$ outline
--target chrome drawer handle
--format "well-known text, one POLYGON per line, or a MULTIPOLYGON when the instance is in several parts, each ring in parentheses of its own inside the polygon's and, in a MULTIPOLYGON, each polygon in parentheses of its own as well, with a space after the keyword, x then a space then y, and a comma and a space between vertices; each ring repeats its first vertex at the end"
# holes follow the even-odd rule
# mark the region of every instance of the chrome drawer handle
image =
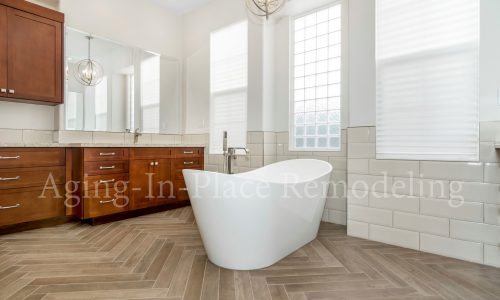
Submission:
POLYGON ((104 204, 113 203, 118 199, 111 199, 113 200, 105 201, 100 200, 102 201, 99 201, 100 204, 104 204))
POLYGON ((101 153, 98 155, 103 156, 114 156, 117 154, 114 152, 110 153, 101 153))
POLYGON ((15 181, 20 179, 22 177, 18 176, 15 176, 17 177, 8 178, 4 178, 0 177, 0 181, 15 181))
POLYGON ((15 94, 15 90, 13 89, 9 89, 9 94, 15 94))
POLYGON ((7 89, 5 88, 1 88, 0 91, 2 93, 7 93, 7 89))
POLYGON ((179 188, 179 191, 188 191, 188 189, 186 188, 179 188))
POLYGON ((117 168, 114 166, 100 166, 99 169, 102 170, 111 170, 117 168))
POLYGON ((183 154, 194 154, 194 151, 184 151, 183 154))
POLYGON ((114 183, 115 181, 115 179, 110 179, 112 180, 101 180, 100 179, 99 184, 114 183))
POLYGON ((0 160, 15 160, 20 159, 20 158, 19 154, 18 156, 6 157, 0 156, 0 160))
POLYGON ((13 206, 8 206, 6 207, 0 206, 0 210, 14 209, 20 207, 21 205, 19 204, 17 204, 13 206))
POLYGON ((184 165, 192 165, 195 163, 192 161, 188 162, 184 162, 184 165))

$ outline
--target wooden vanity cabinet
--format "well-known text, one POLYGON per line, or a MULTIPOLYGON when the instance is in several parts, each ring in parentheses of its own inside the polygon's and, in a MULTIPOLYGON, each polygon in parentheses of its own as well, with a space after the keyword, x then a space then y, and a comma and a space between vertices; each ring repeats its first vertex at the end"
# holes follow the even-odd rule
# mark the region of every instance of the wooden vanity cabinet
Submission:
POLYGON ((64 14, 26 1, 14 0, 0 0, 0 59, 0 96, 8 101, 25 102, 54 105, 63 103, 63 97, 64 55, 63 51, 64 43, 64 14))

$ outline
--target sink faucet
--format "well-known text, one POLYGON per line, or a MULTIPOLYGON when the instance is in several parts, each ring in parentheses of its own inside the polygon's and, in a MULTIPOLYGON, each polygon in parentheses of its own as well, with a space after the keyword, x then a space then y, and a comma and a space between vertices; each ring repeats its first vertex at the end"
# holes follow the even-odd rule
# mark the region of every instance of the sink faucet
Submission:
POLYGON ((224 131, 223 142, 223 152, 225 160, 224 168, 224 172, 228 174, 233 174, 232 165, 232 161, 236 159, 239 155, 237 154, 237 150, 241 150, 245 151, 245 155, 248 155, 250 152, 250 150, 246 148, 240 147, 228 147, 227 139, 228 139, 227 135, 227 131, 224 131))
POLYGON ((142 133, 140 133, 140 129, 138 128, 136 128, 134 132, 134 144, 138 143, 138 140, 141 135, 142 137, 142 133))

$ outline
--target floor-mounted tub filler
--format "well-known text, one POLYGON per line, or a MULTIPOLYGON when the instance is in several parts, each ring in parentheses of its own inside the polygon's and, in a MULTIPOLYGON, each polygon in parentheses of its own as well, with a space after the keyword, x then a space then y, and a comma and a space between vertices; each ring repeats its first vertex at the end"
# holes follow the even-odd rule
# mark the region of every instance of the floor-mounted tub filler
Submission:
POLYGON ((309 159, 303 159, 279 162, 250 172, 234 175, 193 170, 183 170, 197 224, 209 259, 215 264, 224 268, 238 270, 248 270, 264 268, 274 264, 316 238, 324 209, 332 167, 328 162, 309 159))

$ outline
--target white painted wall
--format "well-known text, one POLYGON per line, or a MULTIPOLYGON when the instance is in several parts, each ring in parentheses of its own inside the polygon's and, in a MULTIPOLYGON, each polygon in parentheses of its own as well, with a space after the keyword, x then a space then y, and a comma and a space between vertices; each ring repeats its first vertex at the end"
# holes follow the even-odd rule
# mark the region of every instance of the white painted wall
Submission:
MULTIPOLYGON (((350 38, 350 112, 349 127, 368 126, 375 126, 375 19, 375 0, 350 0, 350 6, 350 38)), ((500 83, 500 59, 498 55, 500 48, 500 0, 481 0, 481 34, 480 71, 480 122, 500 120, 500 106, 497 100, 500 83)))

